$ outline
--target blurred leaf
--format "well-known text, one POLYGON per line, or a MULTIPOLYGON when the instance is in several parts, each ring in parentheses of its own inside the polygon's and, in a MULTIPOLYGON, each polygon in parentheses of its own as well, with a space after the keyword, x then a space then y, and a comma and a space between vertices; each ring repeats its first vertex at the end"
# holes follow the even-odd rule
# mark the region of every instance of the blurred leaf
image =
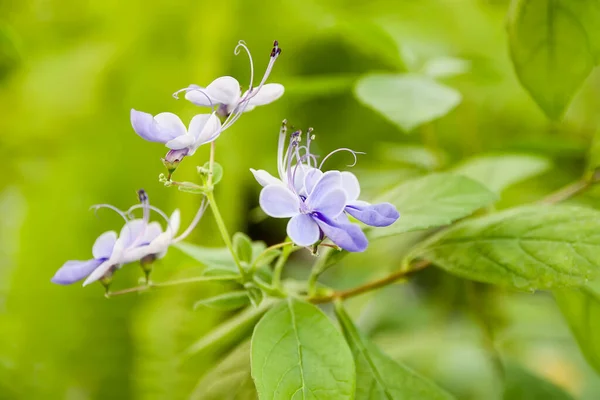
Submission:
MULTIPOLYGON (((440 168, 441 166, 438 154, 431 149, 423 146, 415 145, 399 144, 387 142, 377 144, 377 151, 379 156, 385 160, 396 162, 417 167, 418 168, 430 171, 440 168)), ((381 173, 379 169, 377 173, 381 173)))
POLYGON ((452 396, 427 379, 419 375, 405 366, 398 363, 388 357, 376 346, 360 334, 341 304, 336 304, 336 314, 346 339, 353 353, 356 365, 356 400, 383 399, 393 400, 410 399, 452 399, 452 396))
POLYGON ((213 347, 220 346, 224 347, 250 332, 257 320, 275 304, 267 298, 258 308, 250 307, 240 312, 223 323, 188 347, 184 353, 184 357, 189 357, 213 347))
POLYGON ((401 233, 446 225, 456 220, 470 215, 477 210, 490 204, 497 200, 497 196, 479 183, 462 176, 444 173, 430 175, 403 183, 377 199, 377 202, 388 201, 395 205, 400 213, 400 219, 390 227, 374 229, 370 231, 369 237, 374 238, 384 237, 401 233))
POLYGON ((600 267, 600 232, 596 223, 600 218, 600 212, 590 209, 579 207, 538 205, 512 209, 463 222, 431 238, 415 255, 422 257, 453 274, 468 279, 513 287, 524 290, 545 289, 582 285, 596 273, 600 267))
POLYGON ((590 73, 594 65, 594 53, 598 51, 599 43, 592 43, 600 37, 597 31, 600 24, 600 5, 594 1, 544 0, 513 0, 508 18, 508 27, 509 43, 513 62, 520 81, 549 118, 559 119, 583 82, 590 73))
MULTIPOLYGON (((203 275, 237 274, 239 271, 229 251, 226 247, 220 248, 214 248, 204 247, 185 242, 180 242, 172 245, 190 257, 202 264, 206 269, 203 275)), ((256 242, 252 242, 252 257, 259 254, 264 250, 265 246, 263 242, 258 241, 256 242)))
POLYGON ((236 348, 228 355, 213 369, 206 374, 201 380, 190 397, 190 400, 253 400, 258 399, 257 393, 251 376, 250 367, 250 341, 247 341, 236 348))
POLYGON ((353 75, 326 75, 324 76, 313 76, 291 77, 287 79, 285 87, 286 95, 297 96, 328 96, 333 96, 348 92, 349 93, 359 76, 353 75))
POLYGON ((245 234, 241 232, 238 232, 233 235, 233 247, 236 254, 239 260, 247 263, 251 263, 253 259, 253 255, 252 242, 250 238, 245 234))
POLYGON ((253 262, 257 267, 270 265, 274 259, 278 257, 281 253, 281 251, 277 249, 271 249, 267 251, 256 257, 253 262))
POLYGON ((362 77, 357 83, 355 89, 355 95, 363 103, 382 115, 408 133, 418 126, 445 116, 461 102, 462 95, 456 90, 438 83, 430 78, 414 74, 373 74, 362 77))
POLYGON ((354 394, 355 380, 354 364, 351 353, 342 336, 329 319, 317 307, 293 298, 288 298, 266 314, 256 326, 252 339, 252 353, 251 358, 252 374, 261 399, 323 398, 334 399, 352 399, 354 394), (301 397, 295 397, 299 392, 301 397))
POLYGON ((264 299, 264 294, 262 290, 256 286, 252 284, 247 284, 246 288, 247 290, 247 295, 250 301, 254 307, 258 307, 262 302, 264 299))
POLYGON ((600 168, 600 129, 597 129, 592 139, 592 141, 588 155, 587 168, 588 172, 593 174, 596 170, 600 168))
POLYGON ((481 183, 496 193, 500 193, 508 187, 516 183, 526 180, 543 173, 551 167, 551 163, 548 159, 541 157, 529 155, 508 155, 498 155, 480 156, 472 158, 466 161, 453 169, 453 172, 465 176, 481 183))
POLYGON ((247 291, 233 291, 204 299, 199 301, 194 304, 194 309, 202 307, 207 307, 222 310, 233 310, 241 308, 249 305, 250 302, 247 291))
POLYGON ((471 68, 471 64, 468 60, 452 57, 438 57, 427 61, 424 65, 422 69, 423 74, 432 78, 448 78, 467 73, 471 68))
POLYGON ((560 388, 549 382, 533 374, 517 364, 513 363, 508 363, 505 367, 505 386, 503 396, 504 400, 570 400, 573 398, 560 388))
POLYGON ((600 374, 600 299, 599 288, 596 283, 594 286, 590 285, 583 287, 578 290, 558 290, 553 292, 557 303, 570 328, 578 343, 582 353, 592 367, 600 374))
MULTIPOLYGON (((219 183, 222 179, 223 175, 223 168, 219 163, 215 162, 213 164, 213 173, 212 184, 215 185, 219 183)), ((206 177, 210 171, 210 162, 206 162, 202 167, 198 167, 198 173, 201 174, 205 174, 206 177)))

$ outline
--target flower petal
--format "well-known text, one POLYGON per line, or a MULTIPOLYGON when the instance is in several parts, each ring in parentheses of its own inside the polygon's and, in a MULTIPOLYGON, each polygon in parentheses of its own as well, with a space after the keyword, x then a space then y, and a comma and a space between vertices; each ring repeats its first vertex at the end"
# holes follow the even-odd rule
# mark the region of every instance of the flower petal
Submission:
POLYGON ((130 115, 131 123, 134 130, 139 136, 146 140, 153 142, 165 143, 172 138, 168 136, 163 136, 154 118, 151 114, 131 109, 130 115))
POLYGON ((65 285, 71 284, 84 278, 91 274, 103 261, 102 259, 91 259, 86 261, 71 260, 66 262, 55 274, 51 280, 51 282, 58 284, 65 285))
POLYGON ((274 183, 263 188, 260 194, 259 203, 264 212, 271 217, 280 218, 292 217, 299 214, 300 201, 298 197, 286 187, 274 183))
POLYGON ((100 264, 97 268, 92 271, 87 278, 83 283, 83 286, 86 286, 100 279, 114 266, 120 264, 113 260, 109 259, 100 264))
POLYGON ((230 76, 224 76, 216 79, 206 87, 206 92, 209 96, 217 101, 217 103, 228 105, 236 103, 240 97, 241 92, 239 82, 234 78, 230 76))
POLYGON ((213 113, 209 115, 208 114, 208 118, 198 118, 196 122, 195 120, 197 116, 193 118, 190 124, 190 132, 196 139, 195 147, 198 147, 203 144, 211 142, 218 138, 221 132, 221 122, 215 113, 213 113))
POLYGON ((110 258, 115 244, 117 240, 117 233, 114 231, 108 231, 99 236, 95 242, 92 249, 92 253, 95 259, 110 258))
POLYGON ((314 244, 320 237, 320 228, 310 215, 304 214, 299 214, 290 219, 287 226, 287 234, 292 240, 296 244, 300 246, 308 246, 314 244))
POLYGON ((315 220, 325 235, 337 245, 343 249, 352 252, 360 252, 365 251, 368 245, 368 241, 364 233, 359 226, 343 221, 343 219, 337 220, 328 219, 324 216, 318 215, 315 220))
POLYGON ((283 184, 283 182, 273 176, 268 172, 264 170, 257 170, 250 168, 250 170, 259 184, 264 187, 265 186, 272 184, 283 184))
POLYGON ((310 194, 313 190, 316 184, 323 176, 324 175, 322 171, 316 168, 314 168, 307 172, 306 172, 304 180, 304 186, 306 190, 307 194, 310 194))
MULTIPOLYGON (((280 84, 276 83, 270 83, 262 86, 258 92, 259 93, 253 93, 253 97, 249 100, 248 105, 249 107, 254 106, 266 105, 280 98, 284 93, 284 86, 280 84)), ((246 111, 250 111, 247 108, 246 111)))
POLYGON ((360 194, 360 185, 358 179, 353 173, 346 171, 341 172, 342 180, 342 188, 346 191, 348 202, 357 200, 360 194))
POLYGON ((161 225, 157 222, 155 221, 148 224, 141 240, 141 245, 145 245, 148 244, 158 237, 162 232, 162 228, 161 225))
POLYGON ((168 112, 164 112, 156 115, 154 119, 158 125, 162 135, 166 137, 167 136, 173 139, 179 136, 183 135, 187 133, 186 128, 180 118, 176 115, 168 112))
POLYGON ((320 192, 314 192, 312 193, 323 194, 319 196, 311 196, 311 201, 309 205, 311 211, 317 212, 326 216, 329 218, 335 218, 341 214, 342 214, 347 203, 346 198, 346 193, 340 188, 336 188, 324 193, 320 192))
POLYGON ((170 230, 170 233, 171 237, 175 236, 179 230, 181 221, 180 212, 178 209, 175 209, 171 215, 169 221, 169 225, 165 231, 170 230))
MULTIPOLYGON (((332 189, 341 188, 341 172, 332 170, 324 173, 314 185, 313 189, 309 191, 308 190, 309 196, 306 203, 310 204, 320 197, 324 194, 332 190, 332 189)), ((309 188, 307 186, 307 191, 309 188)))
POLYGON ((118 240, 114 247, 116 247, 119 249, 125 249, 134 245, 138 245, 141 241, 145 232, 147 226, 146 222, 142 219, 134 219, 126 223, 121 230, 118 240))
POLYGON ((190 85, 186 90, 185 99, 189 101, 198 106, 209 107, 217 106, 218 102, 215 98, 214 100, 207 92, 206 89, 197 85, 190 85))
POLYGON ((395 206, 389 203, 381 203, 373 205, 365 202, 357 202, 348 203, 345 209, 346 212, 367 225, 378 227, 384 227, 393 224, 400 216, 400 215, 395 206))
POLYGON ((194 145, 195 141, 195 139, 192 135, 188 134, 185 134, 171 140, 166 143, 166 147, 167 147, 172 150, 180 150, 188 148, 194 145))

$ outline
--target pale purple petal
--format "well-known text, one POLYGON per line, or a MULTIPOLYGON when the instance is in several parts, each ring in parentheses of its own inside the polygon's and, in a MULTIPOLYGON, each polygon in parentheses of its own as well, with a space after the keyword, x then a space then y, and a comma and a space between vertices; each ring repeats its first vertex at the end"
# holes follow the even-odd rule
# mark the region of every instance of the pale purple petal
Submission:
POLYGON ((280 98, 284 93, 284 86, 280 84, 276 83, 270 83, 262 86, 257 93, 253 92, 251 98, 248 102, 249 106, 259 106, 268 104, 280 98))
POLYGON ((309 171, 306 172, 304 179, 304 186, 307 194, 310 194, 313 190, 316 184, 322 177, 324 175, 322 171, 318 169, 314 168, 309 171))
POLYGON ((181 150, 186 149, 190 147, 195 143, 195 139, 192 135, 188 134, 185 134, 171 140, 166 143, 166 147, 167 147, 172 150, 181 150))
POLYGON ((93 259, 85 261, 67 261, 56 273, 50 281, 57 284, 66 285, 71 284, 84 278, 91 274, 103 261, 102 259, 93 259))
POLYGON ((310 171, 310 167, 309 167, 301 163, 292 167, 293 185, 296 193, 303 196, 307 196, 308 194, 305 188, 304 181, 305 183, 305 175, 310 171))
POLYGON ((214 141, 221 133, 221 122, 216 113, 211 113, 206 120, 202 119, 198 119, 197 123, 193 120, 196 118, 195 116, 190 125, 190 133, 197 138, 196 139, 195 147, 199 147, 200 145, 214 141), (198 130, 198 126, 202 126, 201 130, 198 130), (193 134, 192 129, 194 129, 193 134))
POLYGON ((341 172, 342 180, 342 188, 346 191, 348 203, 349 202, 357 200, 360 194, 360 185, 358 179, 353 173, 346 171, 341 172))
POLYGON ((166 137, 170 137, 172 139, 182 135, 186 134, 186 127, 178 116, 172 113, 166 112, 155 115, 154 119, 158 125, 162 135, 166 137))
POLYGON ((164 135, 160 130, 154 118, 151 114, 132 109, 130 115, 132 127, 137 134, 144 139, 153 142, 165 143, 173 138, 164 135))
POLYGON ((343 219, 337 221, 328 218, 322 215, 316 215, 315 220, 325 235, 327 237, 339 247, 350 252, 360 252, 365 251, 368 245, 368 241, 364 233, 359 226, 343 221, 343 219))
POLYGON ((210 97, 210 96, 206 91, 206 89, 201 87, 197 85, 190 85, 186 90, 185 98, 189 101, 198 106, 209 107, 213 107, 218 105, 218 101, 210 97))
POLYGON ((95 259, 99 259, 106 258, 110 258, 115 244, 117 240, 117 233, 114 231, 108 231, 99 236, 95 242, 92 249, 92 253, 95 259))
POLYGON ((341 189, 341 173, 338 171, 327 171, 322 175, 311 190, 307 186, 307 190, 309 194, 307 201, 307 203, 312 204, 313 200, 310 198, 318 198, 322 196, 326 193, 334 189, 339 188, 341 189))
POLYGON ((239 99, 241 94, 239 82, 234 78, 230 76, 224 76, 216 79, 207 86, 206 92, 211 98, 216 100, 219 103, 228 105, 236 103, 239 99))
POLYGON ((273 184, 275 185, 269 185, 263 188, 260 194, 259 203, 264 212, 271 217, 280 218, 292 217, 299 214, 300 201, 297 195, 296 195, 287 188, 281 185, 273 184))
POLYGON ((388 226, 394 223, 398 219, 400 215, 395 206, 389 203, 381 203, 373 205, 365 202, 360 202, 356 201, 348 204, 344 210, 355 218, 369 226, 382 227, 388 226))
POLYGON ((149 223, 142 237, 141 241, 140 241, 142 245, 148 244, 162 233, 162 229, 160 224, 158 222, 154 221, 150 223, 149 223))
POLYGON ((343 212, 346 205, 346 193, 340 188, 335 188, 326 192, 314 191, 309 198, 311 203, 307 203, 311 211, 318 212, 330 218, 335 218, 343 212))
POLYGON ((146 222, 142 219, 136 219, 127 222, 121 230, 118 241, 118 247, 122 249, 130 247, 135 244, 139 244, 145 232, 145 229, 147 226, 146 222))
POLYGON ((308 246, 313 244, 320 238, 320 228, 310 215, 304 214, 299 214, 290 219, 287 226, 287 234, 296 245, 303 246, 308 246))
POLYGON ((280 180, 276 178, 266 171, 264 170, 257 170, 250 168, 250 170, 259 184, 264 187, 265 186, 272 184, 284 184, 280 180))
POLYGON ((108 259, 110 260, 105 261, 92 271, 90 275, 86 279, 83 283, 83 286, 86 286, 102 278, 109 272, 111 268, 117 264, 114 260, 108 259))

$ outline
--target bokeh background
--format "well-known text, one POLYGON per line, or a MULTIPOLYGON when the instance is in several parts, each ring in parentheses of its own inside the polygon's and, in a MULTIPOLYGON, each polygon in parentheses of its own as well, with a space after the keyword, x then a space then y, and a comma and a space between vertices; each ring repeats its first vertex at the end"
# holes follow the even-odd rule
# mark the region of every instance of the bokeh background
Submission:
MULTIPOLYGON (((109 203, 124 209, 136 202, 136 189, 146 188, 153 203, 167 211, 182 209, 184 225, 193 217, 199 198, 159 184, 164 148, 136 137, 129 123, 129 109, 176 112, 186 121, 199 111, 189 102, 172 98, 171 93, 191 83, 204 85, 220 75, 234 75, 244 85, 249 75, 247 57, 232 53, 241 38, 251 47, 259 75, 265 68, 273 39, 278 39, 283 50, 269 81, 285 84, 287 94, 274 104, 251 111, 218 140, 217 158, 226 171, 216 193, 230 232, 243 231, 272 245, 285 237, 282 221, 265 220, 256 210, 259 188, 248 171, 250 167, 274 170, 277 135, 281 120, 287 118, 295 127, 315 127, 315 146, 323 153, 343 146, 366 152, 356 168, 369 194, 432 170, 442 170, 473 155, 493 152, 534 154, 552 161, 552 169, 503 193, 499 208, 534 200, 574 179, 583 166, 600 110, 600 77, 593 73, 575 99, 563 123, 550 123, 517 81, 509 56, 505 26, 508 0, 347 0, 183 1, 3 0, 0 4, 0 298, 0 399, 187 399, 204 374, 214 366, 228 348, 216 348, 180 363, 181 351, 229 316, 221 312, 191 309, 193 302, 222 290, 218 285, 198 284, 105 300, 101 285, 60 287, 49 280, 66 259, 88 259, 94 239, 103 231, 120 227, 121 219, 109 211, 89 212, 92 204, 109 203), (368 73, 417 71, 433 59, 457 59, 461 72, 439 80, 463 94, 462 103, 443 118, 407 133, 358 101, 353 89, 358 78, 368 73)), ((390 288, 350 303, 360 326, 391 355, 432 378, 462 399, 502 398, 502 378, 497 367, 497 355, 555 383, 579 398, 599 399, 600 382, 586 364, 549 294, 514 293, 460 281, 436 269, 422 273, 414 283, 390 288)), ((349 287, 395 267, 405 245, 418 236, 409 236, 375 243, 367 254, 348 257, 324 277, 335 287, 349 287)), ((199 271, 198 263, 173 248, 157 267, 153 278, 158 281, 199 271)), ((223 246, 209 213, 189 240, 205 246, 223 246)), ((195 180, 195 167, 208 159, 205 148, 183 163, 176 175, 181 180, 195 180)), ((141 272, 134 264, 120 271, 114 284, 117 289, 136 285, 141 272)), ((296 256, 288 273, 302 277, 308 273, 310 256, 296 256)), ((340 167, 351 161, 342 154, 329 165, 340 167)), ((592 193, 578 200, 594 207, 596 194, 592 193)))

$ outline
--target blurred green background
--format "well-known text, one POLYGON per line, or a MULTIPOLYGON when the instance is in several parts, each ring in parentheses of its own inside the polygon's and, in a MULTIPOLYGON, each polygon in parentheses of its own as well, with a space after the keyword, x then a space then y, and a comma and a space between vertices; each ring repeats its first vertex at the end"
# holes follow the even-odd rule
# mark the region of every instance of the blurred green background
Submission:
MULTIPOLYGON (((442 169, 475 154, 493 152, 527 153, 547 157, 555 165, 548 173, 505 191, 500 208, 537 199, 575 178, 582 168, 600 110, 600 76, 593 73, 575 99, 563 123, 549 123, 518 82, 510 62, 504 25, 508 0, 245 1, 147 1, 3 0, 0 7, 0 211, 0 399, 184 399, 227 349, 216 349, 180 363, 178 354, 228 315, 191 308, 195 301, 221 290, 216 284, 191 285, 105 300, 100 285, 60 287, 49 282, 54 273, 67 259, 87 259, 98 233, 122 226, 119 218, 107 211, 89 212, 90 205, 106 202, 125 209, 136 202, 136 189, 145 188, 154 204, 168 212, 181 207, 184 227, 193 216, 200 199, 158 183, 165 148, 135 136, 128 119, 131 107, 152 113, 175 112, 185 121, 199 111, 191 103, 171 98, 173 92, 192 83, 204 85, 220 75, 233 75, 245 86, 249 73, 246 55, 233 56, 237 40, 244 39, 254 54, 257 73, 264 71, 274 38, 283 50, 269 81, 286 85, 284 98, 247 114, 217 141, 217 159, 226 172, 216 192, 229 229, 249 232, 255 239, 277 244, 285 236, 283 221, 263 220, 256 211, 259 188, 247 169, 251 167, 275 170, 276 141, 280 122, 286 117, 295 127, 314 127, 321 154, 342 146, 366 152, 356 169, 367 192, 373 193, 414 176, 442 169), (458 58, 464 72, 439 80, 463 94, 462 103, 447 116, 407 134, 358 101, 352 91, 357 78, 372 71, 399 73, 422 70, 429 60, 458 58)), ((600 382, 586 365, 550 295, 506 292, 460 281, 436 269, 422 274, 413 284, 393 287, 350 303, 360 326, 391 355, 427 375, 462 399, 501 399, 501 377, 489 353, 490 342, 503 359, 517 362, 535 374, 547 378, 579 398, 599 399, 600 382), (486 317, 483 329, 475 305, 480 305, 486 317)), ((416 236, 373 243, 368 253, 347 258, 325 276, 333 286, 348 287, 394 267, 405 245, 416 236)), ((156 268, 155 281, 199 272, 198 264, 173 248, 156 268)), ((208 246, 222 246, 209 213, 189 240, 208 246)), ((196 167, 207 160, 204 148, 177 170, 178 180, 194 180, 196 167)), ((117 289, 136 285, 141 271, 133 265, 121 270, 114 285, 117 289)), ((294 257, 291 275, 306 276, 310 255, 294 257)), ((340 167, 350 161, 342 154, 329 165, 340 167)), ((592 193, 579 200, 593 206, 596 196, 592 193)))

